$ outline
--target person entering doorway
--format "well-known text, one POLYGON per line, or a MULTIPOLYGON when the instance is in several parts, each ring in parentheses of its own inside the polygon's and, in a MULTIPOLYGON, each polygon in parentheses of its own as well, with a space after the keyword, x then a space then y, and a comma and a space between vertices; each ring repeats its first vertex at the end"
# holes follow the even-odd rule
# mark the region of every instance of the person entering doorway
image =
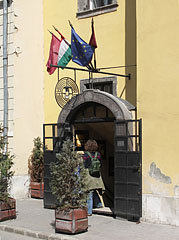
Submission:
POLYGON ((87 201, 88 209, 88 215, 91 216, 92 214, 92 210, 94 207, 97 208, 103 207, 103 205, 98 193, 102 193, 103 190, 105 190, 104 184, 102 180, 100 170, 102 163, 101 154, 97 151, 98 147, 98 145, 96 141, 94 140, 88 140, 85 145, 84 147, 85 151, 84 156, 83 154, 84 166, 84 167, 89 170, 87 172, 88 176, 87 177, 88 179, 89 193, 87 201))

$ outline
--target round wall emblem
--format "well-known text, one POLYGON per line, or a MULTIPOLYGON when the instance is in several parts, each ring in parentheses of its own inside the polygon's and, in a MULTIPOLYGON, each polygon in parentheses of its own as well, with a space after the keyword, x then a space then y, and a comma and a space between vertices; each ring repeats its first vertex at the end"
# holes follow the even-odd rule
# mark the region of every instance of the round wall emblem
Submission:
POLYGON ((72 78, 68 77, 62 77, 57 83, 55 89, 55 98, 57 103, 61 108, 74 96, 78 94, 79 94, 79 90, 77 85, 75 81, 72 78))

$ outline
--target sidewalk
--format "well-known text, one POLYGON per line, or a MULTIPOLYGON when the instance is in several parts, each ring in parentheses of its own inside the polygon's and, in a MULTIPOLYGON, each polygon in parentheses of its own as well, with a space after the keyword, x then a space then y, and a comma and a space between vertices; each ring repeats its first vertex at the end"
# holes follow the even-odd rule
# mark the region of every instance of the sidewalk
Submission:
POLYGON ((131 240, 132 237, 136 240, 149 240, 153 239, 158 240, 179 240, 179 227, 175 227, 166 225, 152 224, 143 222, 138 224, 131 222, 121 220, 117 220, 110 216, 104 216, 95 214, 87 219, 89 219, 89 225, 88 232, 83 233, 74 235, 60 234, 55 234, 54 225, 54 210, 48 209, 43 209, 43 200, 28 198, 30 199, 25 199, 17 200, 17 219, 0 222, 0 231, 6 231, 33 237, 39 239, 44 239, 53 240, 57 239, 66 240, 74 239, 93 240, 131 240))

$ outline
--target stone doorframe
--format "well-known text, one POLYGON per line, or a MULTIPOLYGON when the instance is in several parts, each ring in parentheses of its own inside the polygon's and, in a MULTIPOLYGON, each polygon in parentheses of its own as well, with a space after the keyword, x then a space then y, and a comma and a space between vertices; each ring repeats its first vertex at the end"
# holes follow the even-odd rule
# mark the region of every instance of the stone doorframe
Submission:
POLYGON ((77 110, 85 103, 90 102, 97 103, 102 105, 108 108, 113 114, 116 120, 128 120, 132 119, 132 113, 129 111, 135 109, 135 107, 126 101, 106 92, 101 91, 96 89, 88 89, 77 95, 67 102, 67 103, 62 109, 62 110, 59 115, 58 119, 58 123, 70 123, 72 118, 77 110))

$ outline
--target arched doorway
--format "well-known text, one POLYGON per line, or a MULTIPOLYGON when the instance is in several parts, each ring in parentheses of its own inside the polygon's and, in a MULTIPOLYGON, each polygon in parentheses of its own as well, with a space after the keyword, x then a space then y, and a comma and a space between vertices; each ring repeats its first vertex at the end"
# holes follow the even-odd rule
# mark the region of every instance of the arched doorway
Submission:
POLYGON ((69 122, 75 113, 80 107, 81 105, 89 102, 98 103, 104 106, 111 111, 115 118, 115 120, 128 120, 132 119, 132 115, 130 111, 131 110, 135 109, 135 107, 131 104, 124 100, 106 92, 95 89, 90 89, 84 91, 71 99, 65 106, 59 114, 58 123, 62 123, 69 122))
POLYGON ((85 103, 81 104, 79 108, 72 115, 70 122, 72 126, 74 139, 77 151, 84 152, 84 146, 85 142, 89 139, 95 139, 98 144, 98 149, 101 154, 102 158, 102 170, 101 168, 102 177, 105 187, 105 191, 103 195, 103 201, 106 208, 104 209, 96 209, 96 211, 102 211, 109 214, 109 209, 114 209, 114 142, 115 122, 115 118, 112 112, 107 108, 105 106, 98 103, 90 102, 85 103))
MULTIPOLYGON (((58 127, 67 125, 71 129, 78 152, 79 151, 83 150, 84 142, 90 138, 95 139, 99 145, 99 150, 103 158, 102 176, 106 189, 104 196, 104 202, 106 206, 111 208, 114 215, 129 219, 139 219, 141 215, 141 160, 140 127, 140 121, 132 120, 132 116, 131 111, 134 107, 129 103, 108 93, 98 90, 90 89, 72 98, 65 106, 60 113, 58 120, 58 127)), ((54 154, 55 148, 53 148, 53 156, 54 154)))

